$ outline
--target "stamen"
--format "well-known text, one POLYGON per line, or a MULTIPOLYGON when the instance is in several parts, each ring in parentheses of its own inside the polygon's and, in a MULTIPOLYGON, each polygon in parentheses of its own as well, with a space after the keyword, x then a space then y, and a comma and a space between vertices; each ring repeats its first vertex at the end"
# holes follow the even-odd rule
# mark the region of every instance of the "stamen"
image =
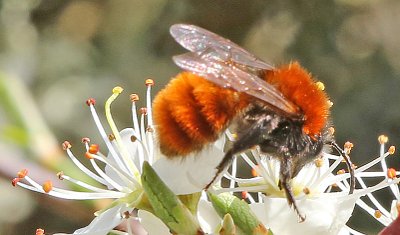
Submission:
POLYGON ((396 170, 392 168, 389 168, 387 171, 387 177, 391 179, 395 179, 396 177, 396 170))
POLYGON ((86 104, 89 106, 93 105, 93 107, 96 103, 96 100, 94 98, 90 98, 86 100, 86 104))
POLYGON ((388 137, 385 135, 381 135, 378 137, 378 141, 382 146, 382 144, 386 144, 388 141, 388 137))
POLYGON ((97 154, 99 151, 99 145, 97 144, 91 144, 89 148, 88 152, 92 154, 97 154))
POLYGON ((67 154, 76 166, 84 173, 98 182, 104 185, 107 185, 106 181, 100 177, 95 174, 85 166, 73 155, 72 151, 68 148, 66 150, 67 154))
POLYGON ((11 182, 14 187, 18 184, 17 183, 22 179, 20 178, 14 178, 11 182))
POLYGON ((71 142, 65 141, 62 143, 62 146, 63 150, 66 150, 71 148, 72 147, 70 143, 71 142))
POLYGON ((375 210, 374 216, 377 218, 379 218, 383 215, 382 214, 379 210, 375 210))
POLYGON ((43 188, 44 192, 48 193, 53 189, 53 185, 51 181, 46 181, 42 186, 42 190, 43 188))
POLYGON ((388 152, 391 156, 392 155, 395 153, 395 146, 390 146, 388 150, 388 152))
POLYGON ((46 231, 40 228, 38 228, 37 230, 36 228, 36 232, 35 235, 44 235, 45 232, 46 231))
POLYGON ((26 169, 24 169, 22 170, 17 173, 17 177, 19 178, 23 178, 28 174, 28 170, 26 169))

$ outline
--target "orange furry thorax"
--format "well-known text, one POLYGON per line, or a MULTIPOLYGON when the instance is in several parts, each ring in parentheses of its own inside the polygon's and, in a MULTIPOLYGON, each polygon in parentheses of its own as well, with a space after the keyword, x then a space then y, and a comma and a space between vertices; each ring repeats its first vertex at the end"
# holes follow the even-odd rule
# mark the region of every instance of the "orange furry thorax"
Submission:
POLYGON ((304 117, 304 122, 303 131, 311 137, 321 134, 322 129, 326 126, 329 115, 329 100, 325 92, 321 90, 312 78, 311 74, 301 67, 298 62, 293 62, 274 70, 266 73, 266 81, 271 84, 275 85, 282 94, 289 100, 299 107, 304 117))

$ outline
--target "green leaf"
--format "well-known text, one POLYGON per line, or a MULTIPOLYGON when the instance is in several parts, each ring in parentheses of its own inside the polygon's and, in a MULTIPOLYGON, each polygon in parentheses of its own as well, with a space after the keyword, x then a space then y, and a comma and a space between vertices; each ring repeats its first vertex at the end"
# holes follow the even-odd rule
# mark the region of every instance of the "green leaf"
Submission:
POLYGON ((192 214, 191 212, 179 199, 166 185, 155 172, 148 162, 144 162, 141 176, 143 188, 147 195, 149 202, 154 210, 154 214, 163 221, 174 234, 191 235, 195 235, 204 234, 201 229, 196 218, 192 214))
POLYGON ((265 227, 258 219, 254 213, 251 210, 247 203, 228 193, 225 193, 217 195, 210 193, 208 194, 213 205, 218 214, 222 217, 229 213, 233 220, 236 226, 245 234, 262 235, 266 235, 270 233, 265 227))

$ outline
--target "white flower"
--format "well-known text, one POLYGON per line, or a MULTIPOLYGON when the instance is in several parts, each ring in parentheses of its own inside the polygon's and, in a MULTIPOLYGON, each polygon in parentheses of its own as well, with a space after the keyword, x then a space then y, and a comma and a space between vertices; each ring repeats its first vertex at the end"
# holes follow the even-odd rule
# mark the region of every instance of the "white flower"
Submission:
MULTIPOLYGON (((201 191, 213 176, 214 168, 219 162, 223 155, 222 149, 223 139, 211 146, 201 153, 202 156, 188 156, 184 159, 170 160, 160 154, 157 149, 154 137, 155 133, 152 119, 151 98, 150 91, 154 81, 146 79, 147 91, 146 108, 141 108, 139 120, 135 103, 139 97, 134 94, 130 96, 132 103, 132 109, 133 127, 124 129, 119 132, 111 114, 111 104, 123 90, 121 87, 114 87, 112 96, 106 101, 105 114, 112 133, 108 136, 95 109, 95 100, 91 98, 87 100, 94 121, 107 148, 108 156, 102 154, 98 144, 91 144, 89 138, 82 139, 87 151, 85 155, 89 160, 93 169, 86 168, 71 151, 71 144, 65 140, 63 147, 69 157, 79 169, 104 187, 94 186, 73 178, 62 172, 58 173, 59 178, 81 186, 85 191, 72 191, 54 187, 50 180, 41 185, 29 177, 26 170, 20 171, 12 183, 36 192, 48 194, 55 197, 74 200, 101 199, 116 199, 110 206, 96 213, 97 217, 86 227, 76 230, 73 234, 105 235, 124 220, 135 219, 130 216, 135 208, 140 207, 140 200, 144 192, 140 180, 142 166, 144 161, 148 161, 175 194, 186 194, 201 191), (104 170, 99 167, 98 162, 106 165, 104 170)), ((132 229, 128 224, 128 232, 132 229)))
MULTIPOLYGON (((296 199, 296 203, 301 213, 305 214, 306 220, 302 223, 298 223, 298 216, 288 205, 285 195, 278 187, 279 173, 279 161, 262 154, 257 149, 251 150, 252 157, 242 152, 241 156, 253 170, 254 177, 247 179, 238 178, 233 174, 226 173, 224 177, 232 181, 229 188, 215 189, 215 192, 243 192, 244 197, 250 202, 250 206, 261 221, 277 235, 294 234, 362 234, 346 226, 356 204, 375 217, 378 209, 380 213, 377 220, 386 226, 396 217, 382 207, 371 194, 378 190, 390 187, 398 201, 399 200, 398 177, 399 173, 391 169, 393 177, 388 177, 388 170, 384 159, 394 152, 394 147, 390 147, 388 151, 384 152, 384 143, 381 143, 381 152, 379 157, 360 167, 355 170, 356 181, 362 187, 355 190, 353 194, 348 194, 350 187, 348 180, 350 175, 343 170, 339 170, 337 174, 334 173, 343 160, 341 156, 325 153, 312 164, 306 165, 292 181, 292 186, 296 199), (381 177, 382 181, 375 185, 367 187, 362 178, 366 177, 381 177), (369 198, 377 209, 372 209, 363 201, 364 195, 369 198), (381 164, 383 170, 379 172, 367 171, 376 164, 381 164), (255 198, 247 192, 257 193, 255 198), (236 188, 233 183, 238 184, 236 188)), ((394 209, 397 201, 393 201, 392 207, 394 209)), ((344 148, 347 153, 351 150, 344 148)))

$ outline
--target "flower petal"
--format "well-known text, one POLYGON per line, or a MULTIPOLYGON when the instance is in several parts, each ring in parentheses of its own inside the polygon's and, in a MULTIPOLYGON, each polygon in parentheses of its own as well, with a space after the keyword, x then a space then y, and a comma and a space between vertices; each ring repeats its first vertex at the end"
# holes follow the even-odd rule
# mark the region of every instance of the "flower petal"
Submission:
MULTIPOLYGON (((106 235, 115 227, 121 223, 123 219, 121 215, 121 213, 126 212, 124 211, 130 210, 124 205, 119 205, 111 208, 105 211, 98 216, 87 226, 83 228, 76 230, 73 234, 97 235, 106 235)), ((59 233, 54 235, 63 235, 59 233)))
POLYGON ((336 235, 344 226, 350 217, 354 208, 355 203, 358 198, 346 195, 345 196, 313 198, 308 198, 305 200, 298 200, 297 205, 300 211, 306 215, 306 220, 301 223, 298 222, 298 218, 294 211, 289 207, 285 198, 272 198, 264 197, 264 208, 259 205, 253 204, 251 206, 256 215, 261 219, 266 226, 270 228, 276 234, 284 235, 287 234, 306 234, 310 235, 329 234, 336 235), (281 222, 285 220, 285 224, 281 222))
POLYGON ((141 220, 142 225, 148 233, 148 235, 170 234, 168 227, 164 224, 161 220, 151 213, 143 210, 139 210, 138 212, 138 216, 141 220))
POLYGON ((216 167, 220 162, 225 154, 220 147, 221 145, 220 141, 217 140, 218 146, 212 145, 200 152, 198 152, 185 156, 183 159, 178 157, 171 159, 164 156, 159 159, 153 166, 153 167, 157 173, 174 193, 178 195, 185 194, 189 194, 201 191, 213 178, 216 172, 216 167))
POLYGON ((204 232, 208 234, 213 234, 216 230, 216 228, 220 225, 221 219, 220 217, 215 210, 210 202, 202 198, 199 202, 198 207, 198 212, 197 214, 200 225, 204 232))

